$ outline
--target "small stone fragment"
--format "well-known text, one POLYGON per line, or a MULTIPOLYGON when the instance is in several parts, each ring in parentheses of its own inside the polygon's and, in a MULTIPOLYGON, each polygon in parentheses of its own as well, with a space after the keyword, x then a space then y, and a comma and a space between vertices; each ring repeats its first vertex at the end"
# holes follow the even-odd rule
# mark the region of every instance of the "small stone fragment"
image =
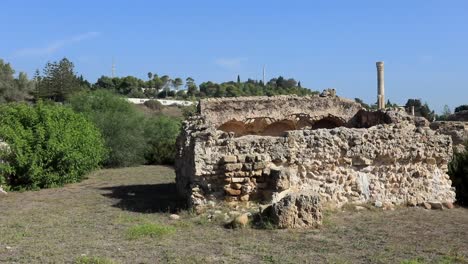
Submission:
POLYGON ((421 204, 422 207, 428 210, 430 210, 432 208, 430 203, 426 202, 425 202, 421 204))
POLYGON ((180 216, 176 214, 172 214, 168 217, 172 220, 179 220, 180 218, 180 216))
POLYGON ((0 185, 0 196, 4 196, 7 195, 7 192, 3 190, 3 189, 0 185))
POLYGON ((453 203, 449 202, 445 202, 444 201, 443 206, 448 209, 453 209, 454 207, 453 203))
POLYGON ((232 226, 235 228, 242 228, 246 227, 249 221, 249 218, 247 213, 244 213, 234 218, 234 220, 232 222, 232 226))
POLYGON ((437 202, 432 202, 430 203, 431 209, 438 210, 443 210, 443 205, 441 203, 437 202))
POLYGON ((380 200, 376 200, 378 201, 375 201, 374 206, 378 208, 380 208, 384 205, 383 204, 380 200))

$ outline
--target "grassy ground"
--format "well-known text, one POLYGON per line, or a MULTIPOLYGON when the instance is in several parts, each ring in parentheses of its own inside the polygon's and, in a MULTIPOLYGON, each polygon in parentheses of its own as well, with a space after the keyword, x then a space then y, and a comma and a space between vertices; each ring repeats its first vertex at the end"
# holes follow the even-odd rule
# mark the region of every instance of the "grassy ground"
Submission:
POLYGON ((204 216, 197 216, 182 209, 180 220, 169 220, 169 212, 178 210, 182 204, 175 196, 174 173, 171 168, 158 166, 145 166, 133 168, 102 170, 91 174, 87 180, 61 188, 21 193, 10 193, 5 197, 0 197, 0 263, 237 263, 437 263, 468 263, 468 209, 458 208, 452 210, 430 211, 417 208, 405 208, 393 211, 327 212, 323 228, 317 230, 265 230, 248 228, 235 230, 222 228, 221 221, 210 221, 204 216))

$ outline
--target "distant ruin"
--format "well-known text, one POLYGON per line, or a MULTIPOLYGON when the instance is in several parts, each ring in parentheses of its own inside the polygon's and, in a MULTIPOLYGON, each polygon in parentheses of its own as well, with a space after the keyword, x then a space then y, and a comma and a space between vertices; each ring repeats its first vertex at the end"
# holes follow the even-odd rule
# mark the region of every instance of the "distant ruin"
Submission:
POLYGON ((364 203, 406 205, 415 205, 425 202, 451 203, 455 201, 455 193, 446 170, 453 154, 451 137, 430 129, 428 120, 408 115, 404 110, 394 109, 367 111, 354 101, 338 97, 333 93, 327 93, 323 96, 288 96, 205 99, 200 101, 198 114, 185 122, 178 140, 178 150, 176 160, 176 180, 179 193, 185 197, 191 206, 203 207, 210 201, 247 202, 275 203, 288 194, 307 192, 316 193, 324 205, 339 207, 347 203, 364 203))

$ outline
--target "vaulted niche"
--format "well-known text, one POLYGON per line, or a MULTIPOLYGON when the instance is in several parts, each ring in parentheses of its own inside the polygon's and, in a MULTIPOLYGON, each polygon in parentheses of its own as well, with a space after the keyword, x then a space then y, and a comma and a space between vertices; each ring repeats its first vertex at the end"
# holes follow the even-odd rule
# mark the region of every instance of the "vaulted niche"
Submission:
POLYGON ((218 127, 218 130, 226 132, 232 132, 237 137, 248 135, 277 136, 283 136, 286 131, 297 130, 305 130, 309 129, 313 130, 318 129, 330 129, 347 125, 341 118, 330 115, 314 120, 307 115, 300 114, 296 114, 287 119, 279 120, 275 121, 274 119, 266 117, 249 118, 244 121, 232 120, 225 123, 218 127))
POLYGON ((218 127, 218 130, 221 130, 225 132, 232 132, 236 135, 234 136, 241 136, 246 134, 246 131, 244 122, 239 121, 235 120, 231 120, 218 127))

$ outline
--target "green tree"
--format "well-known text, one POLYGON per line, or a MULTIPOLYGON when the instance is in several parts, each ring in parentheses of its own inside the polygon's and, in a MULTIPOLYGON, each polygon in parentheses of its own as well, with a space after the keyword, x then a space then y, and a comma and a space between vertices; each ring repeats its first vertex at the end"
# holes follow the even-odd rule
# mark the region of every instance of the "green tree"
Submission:
POLYGON ((441 121, 447 120, 448 118, 452 113, 448 105, 444 105, 444 108, 441 115, 437 115, 436 118, 436 120, 441 121))
POLYGON ((456 113, 459 112, 463 111, 468 110, 468 105, 461 105, 457 107, 456 107, 454 112, 456 113))
POLYGON ((64 58, 58 62, 48 62, 43 70, 43 75, 39 84, 38 85, 38 93, 40 98, 44 98, 52 100, 58 102, 63 102, 68 99, 69 99, 72 94, 77 92, 81 90, 81 81, 76 75, 74 71, 74 64, 66 58, 64 58))
POLYGON ((181 78, 175 78, 172 82, 172 83, 174 87, 177 92, 179 91, 179 87, 183 85, 183 82, 181 78))
POLYGON ((26 73, 20 72, 17 78, 13 77, 15 72, 9 63, 5 63, 4 61, 0 59, 0 102, 7 102, 22 101, 32 99, 31 95, 33 92, 34 85, 32 81, 28 80, 26 73))
POLYGON ((189 96, 194 96, 198 94, 198 89, 193 78, 189 77, 186 79, 186 83, 187 93, 189 96))
POLYGON ((180 130, 181 124, 180 120, 164 116, 156 116, 146 120, 145 133, 145 137, 147 141, 146 145, 147 149, 145 154, 146 162, 150 164, 173 164, 174 162, 176 150, 176 140, 180 130))

